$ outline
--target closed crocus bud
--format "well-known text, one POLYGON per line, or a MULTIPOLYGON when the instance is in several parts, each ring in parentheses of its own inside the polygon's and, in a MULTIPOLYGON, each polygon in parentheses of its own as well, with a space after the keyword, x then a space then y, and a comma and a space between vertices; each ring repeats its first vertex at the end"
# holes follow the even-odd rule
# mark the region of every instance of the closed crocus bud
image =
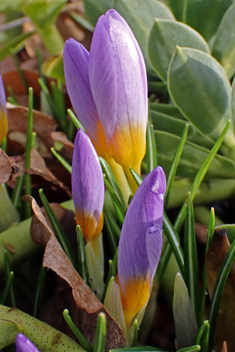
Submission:
POLYGON ((16 342, 15 340, 16 346, 16 352, 40 352, 36 347, 24 334, 20 333, 18 333, 16 337, 16 342))
POLYGON ((124 19, 114 10, 109 10, 105 15, 100 17, 97 23, 94 33, 91 46, 89 64, 89 76, 91 89, 94 100, 105 135, 107 145, 113 158, 127 170, 131 165, 137 172, 140 172, 140 164, 144 156, 146 148, 147 104, 147 84, 146 69, 142 53, 138 44, 130 28, 124 19))
POLYGON ((6 104, 6 99, 5 92, 1 76, 0 77, 0 145, 7 133, 8 127, 7 117, 6 104))
POLYGON ((103 226, 103 213, 102 213, 104 201, 104 184, 103 175, 97 154, 91 141, 87 134, 80 129, 79 129, 75 138, 72 165, 72 194, 75 207, 76 223, 80 226, 86 242, 96 243, 98 239, 98 236, 102 230, 103 226))
POLYGON ((124 19, 114 10, 109 10, 105 15, 101 16, 97 23, 94 33, 89 54, 83 46, 71 38, 66 42, 63 55, 65 76, 67 88, 74 110, 94 144, 99 155, 105 158, 108 162, 113 159, 122 166, 129 177, 129 169, 130 165, 140 175, 140 165, 146 150, 147 102, 147 83, 146 68, 141 50, 130 28, 124 19))
POLYGON ((160 257, 163 242, 162 233, 164 197, 166 186, 166 181, 164 172, 161 167, 156 167, 144 180, 140 186, 131 202, 124 221, 121 233, 118 252, 118 274, 116 281, 120 287, 123 310, 127 329, 129 328, 134 317, 145 305, 149 297, 151 285, 160 257))

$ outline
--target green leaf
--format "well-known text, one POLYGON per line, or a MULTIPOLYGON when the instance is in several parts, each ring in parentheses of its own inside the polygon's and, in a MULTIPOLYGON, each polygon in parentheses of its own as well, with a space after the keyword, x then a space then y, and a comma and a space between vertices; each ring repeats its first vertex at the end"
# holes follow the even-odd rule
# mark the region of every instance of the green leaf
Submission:
POLYGON ((232 87, 231 96, 231 106, 232 118, 234 125, 235 128, 235 79, 233 79, 232 87))
POLYGON ((194 220, 194 216, 193 205, 190 191, 187 195, 187 207, 185 223, 184 236, 184 252, 185 274, 185 282, 188 288, 189 294, 192 304, 198 325, 200 324, 199 296, 198 285, 198 266, 197 251, 195 231, 194 220))
POLYGON ((94 0, 83 0, 83 3, 88 21, 93 25, 91 26, 95 26, 98 19, 98 18, 108 10, 112 8, 114 8, 114 4, 115 0, 98 0, 100 1, 94 0))
POLYGON ((172 11, 177 20, 182 22, 183 20, 183 16, 185 4, 186 1, 184 0, 176 0, 178 1, 173 0, 169 0, 169 3, 172 11))
MULTIPOLYGON (((213 58, 209 55, 201 51, 194 49, 177 47, 169 67, 168 76, 168 89, 173 100, 178 107, 185 116, 197 129, 210 138, 216 141, 219 137, 226 124, 231 117, 230 103, 231 87, 227 77, 221 65, 213 58)), ((224 142, 229 148, 234 148, 235 142, 232 125, 225 137, 224 142)))
POLYGON ((54 57, 50 57, 44 61, 41 68, 42 72, 45 76, 51 77, 65 84, 64 70, 63 65, 63 56, 61 52, 60 54, 54 57))
POLYGON ((228 9, 224 15, 216 33, 215 37, 213 41, 212 55, 220 62, 224 69, 229 79, 232 77, 235 72, 235 33, 234 29, 235 17, 235 3, 233 3, 228 9))
POLYGON ((177 352, 196 352, 201 350, 201 346, 199 345, 193 345, 193 346, 180 349, 181 350, 177 350, 177 352))
POLYGON ((210 327, 208 320, 204 321, 202 326, 200 328, 196 337, 195 342, 197 344, 201 346, 201 351, 204 352, 208 352, 209 335, 210 327))
POLYGON ((7 346, 11 344, 15 343, 15 339, 18 332, 23 332, 35 345, 41 352, 46 352, 52 350, 56 352, 71 351, 84 351, 82 347, 69 337, 45 323, 32 317, 25 313, 15 308, 11 308, 0 305, 0 350, 7 346))
POLYGON ((98 319, 96 329, 94 345, 94 352, 104 352, 105 350, 106 332, 106 317, 105 313, 100 313, 98 317, 98 319))
POLYGON ((173 312, 175 324, 176 334, 176 347, 181 349, 189 346, 193 345, 197 332, 197 325, 192 305, 189 295, 188 290, 182 277, 180 273, 178 273, 175 278, 174 291, 173 308, 173 312))
POLYGON ((169 104, 157 103, 153 102, 155 103, 150 103, 150 109, 154 111, 162 113, 168 115, 172 117, 177 117, 175 118, 179 119, 185 120, 185 118, 180 111, 176 106, 177 105, 169 104))
POLYGON ((188 133, 187 140, 191 142, 207 148, 211 148, 213 146, 214 142, 210 139, 201 133, 188 121, 184 119, 184 120, 172 117, 163 113, 155 111, 152 111, 151 113, 153 125, 154 125, 154 129, 159 131, 164 131, 175 135, 180 137, 182 134, 186 125, 190 126, 189 127, 188 133))
POLYGON ((146 1, 140 0, 115 0, 114 7, 119 13, 127 21, 133 32, 140 46, 144 56, 147 70, 155 75, 148 57, 148 40, 149 34, 153 25, 155 18, 174 20, 174 17, 168 7, 159 1, 155 0, 150 0, 146 1))
POLYGON ((234 332, 234 313, 235 309, 234 300, 234 281, 235 271, 233 266, 235 258, 235 239, 230 247, 227 237, 226 230, 216 230, 213 237, 212 243, 208 250, 206 258, 206 270, 208 285, 208 289, 211 299, 209 315, 210 330, 209 341, 210 347, 215 339, 215 350, 221 350, 223 341, 227 341, 228 346, 228 350, 233 351, 235 347, 234 332))
MULTIPOLYGON (((210 151, 207 149, 186 141, 179 164, 177 170, 176 176, 193 179, 200 168, 203 162, 206 158, 210 151)), ((168 175, 171 165, 171 164, 180 141, 180 137, 170 134, 166 132, 159 131, 155 131, 155 135, 158 153, 158 159, 159 163, 164 169, 168 175)), ((229 159, 220 155, 216 154, 206 174, 205 179, 216 178, 235 178, 235 163, 229 159)))
POLYGON ((169 243, 170 243, 171 247, 176 259, 182 275, 184 275, 184 260, 182 248, 180 243, 180 239, 178 234, 175 230, 173 226, 167 216, 165 212, 164 211, 163 222, 163 228, 164 230, 169 243))
POLYGON ((234 0, 205 0, 201 1, 195 0, 185 0, 184 12, 183 16, 182 21, 186 23, 195 29, 202 34, 204 38, 208 41, 215 33, 225 12, 234 0))
POLYGON ((39 195, 46 212, 51 224, 51 225, 56 237, 61 245, 64 251, 73 265, 75 269, 77 268, 77 264, 75 256, 71 246, 65 233, 62 227, 54 213, 45 195, 44 194, 42 189, 39 190, 39 195))
POLYGON ((12 39, 8 41, 0 48, 0 61, 4 59, 6 56, 10 55, 12 51, 15 53, 17 53, 21 48, 21 46, 27 38, 33 34, 35 32, 25 32, 27 33, 23 33, 12 39))
POLYGON ((146 138, 147 146, 146 150, 147 164, 147 174, 151 172, 154 168, 156 168, 158 164, 157 159, 157 151, 155 138, 154 133, 154 129, 153 127, 151 114, 150 107, 148 110, 148 116, 147 133, 146 138))
POLYGON ((36 26, 44 30, 50 27, 55 21, 62 7, 67 1, 68 0, 59 0, 55 1, 51 0, 46 1, 40 0, 38 1, 34 1, 25 6, 24 11, 27 16, 33 21, 36 26))
POLYGON ((159 19, 155 19, 155 21, 150 33, 148 45, 148 49, 149 57, 151 63, 154 69, 161 79, 165 82, 167 82, 167 73, 171 58, 175 51, 176 46, 194 48, 202 51, 208 53, 210 53, 209 47, 203 37, 197 32, 193 29, 187 25, 176 21, 159 19))
POLYGON ((0 11, 1 13, 4 12, 21 11, 23 7, 25 2, 22 0, 10 0, 12 1, 6 0, 1 0, 0 3, 0 11))
POLYGON ((185 144, 187 136, 188 130, 188 125, 185 125, 185 127, 183 131, 179 145, 174 156, 171 166, 167 179, 167 185, 164 202, 166 208, 168 203, 170 192, 174 179, 176 174, 179 161, 182 154, 183 148, 185 144))

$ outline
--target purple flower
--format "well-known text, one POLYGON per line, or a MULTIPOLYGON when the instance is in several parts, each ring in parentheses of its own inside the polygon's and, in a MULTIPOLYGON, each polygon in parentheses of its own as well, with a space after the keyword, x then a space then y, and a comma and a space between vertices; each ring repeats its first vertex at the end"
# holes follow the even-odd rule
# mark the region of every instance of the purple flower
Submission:
POLYGON ((20 333, 18 333, 16 337, 16 342, 15 340, 16 346, 16 352, 40 352, 35 346, 24 334, 20 333))
POLYGON ((0 74, 0 145, 7 133, 8 127, 7 117, 6 104, 6 99, 5 92, 2 79, 0 74))
POLYGON ((79 128, 75 139, 72 166, 72 194, 75 207, 76 219, 77 224, 80 225, 84 237, 87 242, 91 241, 100 234, 103 227, 103 216, 102 212, 104 200, 104 184, 103 175, 97 154, 89 137, 79 128))
POLYGON ((67 89, 76 114, 94 143, 98 153, 105 158, 112 158, 127 170, 131 166, 140 173, 140 164, 144 156, 146 148, 147 102, 147 84, 146 69, 142 53, 136 40, 130 28, 123 18, 114 10, 109 10, 106 14, 100 17, 96 26, 91 44, 90 55, 83 46, 71 38, 66 42, 64 50, 64 66, 67 89))
POLYGON ((118 254, 118 276, 116 281, 119 285, 121 293, 123 309, 127 327, 128 329, 135 315, 140 311, 147 301, 149 296, 151 283, 155 273, 160 257, 163 242, 162 233, 164 197, 166 186, 166 181, 164 172, 161 167, 157 167, 145 178, 131 202, 124 221, 120 238, 118 254))

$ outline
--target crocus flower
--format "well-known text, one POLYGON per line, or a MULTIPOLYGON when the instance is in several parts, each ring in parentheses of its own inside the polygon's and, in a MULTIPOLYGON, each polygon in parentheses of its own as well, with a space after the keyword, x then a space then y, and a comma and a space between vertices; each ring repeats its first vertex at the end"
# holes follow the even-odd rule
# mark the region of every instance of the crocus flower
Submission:
POLYGON ((7 117, 6 104, 6 99, 5 92, 1 76, 0 77, 0 145, 7 133, 8 127, 7 117))
POLYGON ((128 172, 130 165, 136 172, 140 173, 140 165, 145 153, 146 147, 147 103, 147 85, 146 68, 141 50, 130 28, 126 22, 113 8, 100 17, 95 28, 89 54, 82 45, 71 38, 65 43, 64 54, 64 69, 67 88, 74 110, 94 144, 99 155, 107 160, 112 158, 128 172))
POLYGON ((161 167, 157 167, 143 181, 130 204, 123 225, 120 238, 118 254, 118 274, 116 281, 120 287, 123 310, 127 329, 129 328, 134 317, 143 307, 147 301, 150 293, 151 284, 159 261, 163 242, 162 233, 163 215, 164 197, 166 186, 166 181, 164 172, 161 167))
POLYGON ((20 333, 18 333, 16 337, 16 342, 15 340, 16 346, 16 352, 40 352, 36 347, 24 334, 20 333))
POLYGON ((72 194, 75 207, 76 219, 77 224, 81 226, 81 229, 86 242, 92 242, 96 237, 96 240, 101 231, 103 226, 103 216, 102 212, 104 200, 104 184, 103 175, 97 154, 92 143, 86 133, 79 129, 75 138, 72 165, 72 194))

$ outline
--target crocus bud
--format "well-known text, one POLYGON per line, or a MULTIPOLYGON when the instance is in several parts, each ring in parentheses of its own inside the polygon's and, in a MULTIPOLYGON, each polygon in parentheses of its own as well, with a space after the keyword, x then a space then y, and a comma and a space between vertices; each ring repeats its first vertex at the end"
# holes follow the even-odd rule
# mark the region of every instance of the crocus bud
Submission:
POLYGON ((7 117, 6 104, 6 99, 5 92, 1 76, 0 77, 0 145, 7 133, 8 127, 7 117))
POLYGON ((147 84, 146 69, 142 53, 136 40, 130 28, 124 19, 114 10, 109 10, 105 15, 101 16, 97 23, 91 44, 90 55, 82 45, 71 39, 66 42, 64 52, 64 66, 67 88, 72 104, 77 115, 87 132, 94 142, 98 153, 103 157, 107 155, 128 170, 130 166, 140 173, 140 164, 144 156, 146 148, 147 102, 147 84))
POLYGON ((120 288, 123 310, 127 328, 129 328, 134 317, 143 307, 146 303, 149 297, 151 284, 159 261, 163 242, 162 233, 164 197, 166 186, 166 181, 164 172, 161 167, 156 167, 144 180, 138 189, 128 209, 123 225, 120 237, 118 255, 118 276, 116 280, 120 288))
POLYGON ((82 131, 82 129, 79 129, 75 138, 72 165, 72 194, 75 207, 76 219, 77 224, 80 225, 82 232, 86 242, 92 242, 94 238, 98 237, 103 227, 103 214, 102 214, 104 199, 104 184, 103 175, 97 154, 91 141, 87 134, 82 131))
POLYGON ((24 334, 20 333, 18 333, 16 337, 16 342, 15 340, 16 346, 16 352, 40 352, 36 347, 24 334))

